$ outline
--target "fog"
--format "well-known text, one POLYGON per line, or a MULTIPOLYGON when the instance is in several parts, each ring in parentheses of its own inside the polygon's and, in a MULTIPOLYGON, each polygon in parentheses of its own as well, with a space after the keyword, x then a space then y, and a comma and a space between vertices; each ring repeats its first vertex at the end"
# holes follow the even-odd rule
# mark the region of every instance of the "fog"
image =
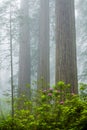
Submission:
MULTIPOLYGON (((4 94, 5 93, 12 93, 10 92, 11 88, 11 75, 10 50, 10 35, 12 35, 12 47, 13 65, 13 79, 14 89, 18 88, 18 81, 19 55, 19 43, 20 35, 19 36, 20 25, 19 27, 21 17, 20 14, 20 2, 19 0, 15 0, 11 1, 11 16, 12 34, 10 34, 10 9, 9 11, 10 4, 9 0, 5 1, 3 0, 1 1, 0 2, 0 14, 1 18, 0 19, 0 52, 0 96, 1 98, 4 94)), ((33 89, 34 87, 35 89, 36 85, 32 83, 35 81, 37 81, 38 63, 38 53, 37 55, 38 49, 38 45, 40 37, 39 37, 40 11, 40 1, 38 0, 30 0, 29 3, 29 43, 31 48, 30 52, 31 60, 31 80, 30 82, 33 89)), ((84 76, 84 72, 86 68, 84 66, 86 62, 86 56, 85 49, 86 45, 85 43, 83 47, 82 44, 83 42, 81 38, 81 34, 79 30, 79 20, 81 16, 80 12, 79 11, 78 0, 76 0, 75 3, 76 7, 75 11, 76 21, 76 34, 77 52, 77 57, 78 75, 78 82, 82 82, 87 83, 86 77, 87 75, 85 74, 84 76), (81 55, 84 53, 85 53, 83 56, 81 55)), ((56 49, 55 42, 55 2, 52 0, 50 0, 49 3, 49 22, 50 22, 49 26, 50 32, 46 35, 50 35, 49 36, 50 55, 50 81, 51 87, 54 83, 55 85, 55 47, 56 49)), ((24 58, 25 60, 25 56, 23 54, 24 58)), ((81 19, 80 22, 82 22, 81 19)), ((22 81, 24 79, 23 77, 22 81)), ((26 49, 25 52, 26 54, 26 49)))

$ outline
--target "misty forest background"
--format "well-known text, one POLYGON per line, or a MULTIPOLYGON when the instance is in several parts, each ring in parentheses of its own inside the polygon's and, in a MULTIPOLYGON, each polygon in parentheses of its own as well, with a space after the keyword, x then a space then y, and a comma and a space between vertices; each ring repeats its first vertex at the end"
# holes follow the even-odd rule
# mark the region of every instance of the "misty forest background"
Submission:
MULTIPOLYGON (((19 89, 21 85, 21 89, 19 90, 19 94, 24 91, 22 90, 26 84, 33 89, 37 89, 37 80, 38 78, 39 80, 42 75, 48 76, 44 78, 47 80, 44 83, 48 82, 51 86, 55 84, 57 79, 55 81, 56 75, 56 59, 56 54, 55 56, 56 50, 56 37, 55 33, 56 27, 55 0, 49 0, 49 4, 47 3, 46 2, 47 7, 45 6, 40 5, 40 0, 29 0, 29 5, 28 3, 27 5, 28 0, 4 0, 0 1, 0 100, 1 98, 0 104, 2 108, 5 107, 6 102, 7 102, 11 101, 12 91, 14 95, 14 97, 17 96, 18 87, 19 79, 21 79, 19 87, 19 89), (47 60, 46 63, 49 66, 45 67, 45 63, 41 62, 41 58, 40 57, 42 53, 43 61, 47 60), (21 43, 25 42, 25 44, 21 45, 19 44, 21 43), (40 7, 42 6, 42 13, 40 9, 40 7), (29 80, 29 84, 25 83, 29 80), (24 26, 23 22, 27 23, 24 26), (28 47, 27 45, 27 41, 29 45, 28 47), (44 20, 44 16, 45 18, 47 20, 44 20), (23 78, 26 77, 26 80, 23 78), (45 33, 44 35, 44 31, 45 29, 45 33), (50 76, 48 75, 50 72, 50 76), (20 52, 18 51, 21 50, 20 52), (48 50, 49 52, 46 51, 48 50), (12 89, 13 86, 13 91, 12 89)), ((87 20, 87 13, 86 15, 87 10, 86 6, 87 4, 87 0, 75 0, 75 12, 76 34, 76 38, 77 60, 77 65, 78 83, 87 83, 87 66, 86 68, 87 62, 87 26, 86 22, 87 20)), ((42 87, 47 86, 47 83, 43 86, 42 82, 42 87)), ((7 108, 9 109, 11 109, 10 108, 9 104, 7 108)), ((67 69, 68 72, 68 67, 66 67, 67 69)), ((39 87, 40 89, 40 85, 38 85, 39 87)), ((73 59, 69 59, 72 60, 73 62, 73 59)))

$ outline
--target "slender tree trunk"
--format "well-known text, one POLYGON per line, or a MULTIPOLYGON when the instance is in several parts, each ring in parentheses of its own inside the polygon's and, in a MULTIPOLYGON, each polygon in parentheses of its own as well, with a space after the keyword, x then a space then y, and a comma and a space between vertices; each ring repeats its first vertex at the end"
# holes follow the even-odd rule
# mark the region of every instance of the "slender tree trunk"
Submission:
POLYGON ((27 96, 26 97, 26 98, 30 98, 30 85, 29 87, 30 81, 30 76, 31 72, 30 67, 31 69, 30 65, 31 67, 30 52, 30 47, 29 32, 29 0, 21 0, 21 7, 20 12, 21 10, 20 14, 21 12, 20 23, 20 43, 19 58, 19 75, 18 90, 18 95, 19 97, 23 95, 27 96))
POLYGON ((41 79, 40 85, 37 87, 44 88, 48 88, 48 83, 50 82, 49 71, 49 0, 40 0, 40 33, 39 31, 40 35, 40 40, 38 48, 39 50, 39 56, 38 71, 38 81, 40 81, 41 79))
POLYGON ((77 77, 77 71, 76 54, 76 45, 75 28, 75 18, 74 13, 75 15, 74 10, 74 0, 56 0, 56 82, 60 81, 61 80, 65 82, 66 83, 70 83, 72 87, 71 90, 71 91, 76 93, 78 92, 77 77))
POLYGON ((10 60, 11 68, 11 98, 12 112, 12 119, 14 116, 14 92, 13 79, 13 53, 12 48, 13 50, 12 45, 12 14, 11 5, 11 1, 10 3, 10 58, 11 62, 10 60))

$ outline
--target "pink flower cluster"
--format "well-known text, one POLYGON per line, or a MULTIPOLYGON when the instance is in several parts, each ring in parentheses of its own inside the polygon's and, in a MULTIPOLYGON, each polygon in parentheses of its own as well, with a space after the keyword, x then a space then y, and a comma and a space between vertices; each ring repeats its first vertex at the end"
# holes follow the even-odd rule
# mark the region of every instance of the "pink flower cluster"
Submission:
POLYGON ((48 96, 52 96, 52 93, 48 93, 48 96))
POLYGON ((60 101, 60 104, 64 104, 64 101, 60 101))
POLYGON ((43 90, 43 93, 46 93, 47 91, 48 90, 43 90))
POLYGON ((53 91, 53 88, 49 88, 50 91, 53 91))

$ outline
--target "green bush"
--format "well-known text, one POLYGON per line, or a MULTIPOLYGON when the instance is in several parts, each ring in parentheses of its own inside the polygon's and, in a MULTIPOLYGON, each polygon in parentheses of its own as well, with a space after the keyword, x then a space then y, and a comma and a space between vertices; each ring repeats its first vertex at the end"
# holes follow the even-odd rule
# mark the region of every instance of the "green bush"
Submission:
MULTIPOLYGON (((81 97, 81 94, 80 96, 73 93, 70 93, 70 86, 69 84, 67 85, 63 83, 65 82, 60 81, 57 85, 52 88, 50 88, 46 90, 40 90, 37 92, 36 93, 34 97, 31 101, 27 100, 26 97, 22 105, 22 109, 18 110, 19 109, 15 109, 15 111, 14 118, 9 117, 5 120, 2 120, 0 123, 0 130, 85 130, 87 127, 87 105, 86 101, 79 97, 81 97)), ((24 100, 24 95, 23 98, 24 100)))

